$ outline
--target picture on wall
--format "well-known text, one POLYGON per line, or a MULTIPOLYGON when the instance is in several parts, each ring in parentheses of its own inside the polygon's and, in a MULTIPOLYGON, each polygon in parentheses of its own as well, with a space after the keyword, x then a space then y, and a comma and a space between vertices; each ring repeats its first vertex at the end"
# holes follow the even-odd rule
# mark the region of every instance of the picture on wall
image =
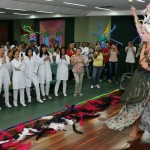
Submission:
POLYGON ((40 21, 40 33, 41 31, 40 38, 40 44, 44 43, 45 44, 48 46, 49 46, 51 42, 59 41, 59 44, 63 45, 64 47, 65 43, 65 20, 43 20, 45 21, 40 21))

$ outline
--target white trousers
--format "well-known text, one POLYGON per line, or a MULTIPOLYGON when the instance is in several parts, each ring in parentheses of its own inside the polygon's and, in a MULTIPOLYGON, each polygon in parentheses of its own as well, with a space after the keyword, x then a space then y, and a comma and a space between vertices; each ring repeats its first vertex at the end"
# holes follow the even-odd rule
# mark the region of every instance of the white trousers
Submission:
POLYGON ((5 102, 5 105, 9 105, 9 86, 8 79, 4 77, 4 79, 2 76, 2 85, 0 87, 0 92, 1 94, 2 86, 4 87, 5 102))
POLYGON ((17 90, 19 89, 14 89, 13 92, 14 100, 14 104, 17 104, 18 95, 18 91, 20 91, 20 102, 21 104, 25 104, 24 93, 24 88, 20 88, 22 89, 17 90))
POLYGON ((40 83, 40 87, 42 96, 46 97, 45 96, 45 95, 48 96, 49 95, 50 83, 51 82, 46 82, 46 91, 45 89, 45 85, 42 83, 40 83))
MULTIPOLYGON (((36 92, 36 96, 37 100, 40 100, 40 92, 39 85, 36 85, 33 81, 33 84, 35 88, 36 92)), ((30 87, 26 87, 26 90, 28 101, 31 101, 31 96, 30 87)))
MULTIPOLYGON (((58 92, 61 81, 62 80, 57 80, 56 84, 55 85, 55 94, 59 93, 58 92)), ((63 80, 63 94, 66 94, 67 82, 66 80, 63 80)))

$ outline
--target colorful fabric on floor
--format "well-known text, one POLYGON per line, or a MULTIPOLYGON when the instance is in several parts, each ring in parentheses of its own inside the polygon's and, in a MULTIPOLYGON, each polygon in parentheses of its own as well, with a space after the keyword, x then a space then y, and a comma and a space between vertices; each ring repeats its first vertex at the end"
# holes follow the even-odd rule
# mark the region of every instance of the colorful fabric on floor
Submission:
POLYGON ((0 148, 5 150, 6 145, 8 147, 6 148, 12 147, 16 147, 16 149, 20 150, 24 150, 23 148, 26 147, 26 149, 25 150, 29 150, 31 145, 29 143, 22 145, 20 145, 20 141, 21 141, 32 136, 36 136, 36 140, 38 140, 44 136, 46 134, 52 134, 57 132, 55 131, 65 131, 65 125, 71 125, 74 132, 78 134, 83 134, 83 132, 77 130, 76 127, 76 123, 79 123, 81 126, 84 125, 84 121, 82 121, 86 118, 91 118, 99 116, 98 112, 104 110, 109 106, 112 105, 113 109, 114 108, 116 103, 120 102, 120 100, 118 96, 112 96, 108 95, 104 97, 99 99, 94 100, 90 100, 83 104, 68 106, 66 104, 66 108, 64 111, 60 112, 53 116, 49 116, 43 117, 39 120, 37 120, 34 124, 32 120, 28 123, 31 125, 27 126, 22 123, 17 126, 16 129, 16 134, 14 135, 9 136, 5 137, 4 134, 0 134, 0 148), (42 120, 47 120, 45 121, 42 120))

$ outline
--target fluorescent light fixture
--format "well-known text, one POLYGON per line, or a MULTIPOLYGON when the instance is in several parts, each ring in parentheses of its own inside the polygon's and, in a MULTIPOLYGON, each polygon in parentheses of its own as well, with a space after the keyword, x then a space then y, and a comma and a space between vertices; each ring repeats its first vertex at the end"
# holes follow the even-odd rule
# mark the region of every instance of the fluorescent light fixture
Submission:
POLYGON ((0 12, 0 14, 6 13, 4 12, 0 12))
POLYGON ((84 7, 88 7, 86 5, 73 3, 63 2, 65 4, 78 6, 84 7))
POLYGON ((35 12, 41 13, 45 13, 50 14, 54 12, 50 12, 42 11, 37 11, 35 12))
POLYGON ((144 3, 146 1, 142 0, 136 0, 136 1, 144 3))
POLYGON ((113 10, 105 8, 99 7, 94 7, 97 9, 109 11, 111 11, 113 10))
POLYGON ((28 18, 33 18, 31 19, 38 18, 34 15, 32 15, 28 18))
POLYGON ((16 9, 10 8, 6 8, 4 9, 11 10, 15 10, 22 11, 26 11, 28 10, 20 9, 16 9))
POLYGON ((50 1, 54 1, 52 0, 44 0, 49 2, 50 1))
POLYGON ((19 13, 12 13, 15 15, 29 15, 31 14, 27 14, 19 13))

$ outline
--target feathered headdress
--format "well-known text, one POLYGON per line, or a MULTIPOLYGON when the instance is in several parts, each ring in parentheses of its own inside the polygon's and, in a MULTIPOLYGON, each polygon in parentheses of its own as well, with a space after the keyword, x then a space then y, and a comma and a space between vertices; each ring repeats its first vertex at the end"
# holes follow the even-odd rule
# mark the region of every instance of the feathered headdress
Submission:
POLYGON ((144 19, 143 20, 139 20, 142 24, 142 26, 144 26, 149 34, 150 32, 150 10, 149 12, 146 8, 142 13, 144 17, 144 19))

